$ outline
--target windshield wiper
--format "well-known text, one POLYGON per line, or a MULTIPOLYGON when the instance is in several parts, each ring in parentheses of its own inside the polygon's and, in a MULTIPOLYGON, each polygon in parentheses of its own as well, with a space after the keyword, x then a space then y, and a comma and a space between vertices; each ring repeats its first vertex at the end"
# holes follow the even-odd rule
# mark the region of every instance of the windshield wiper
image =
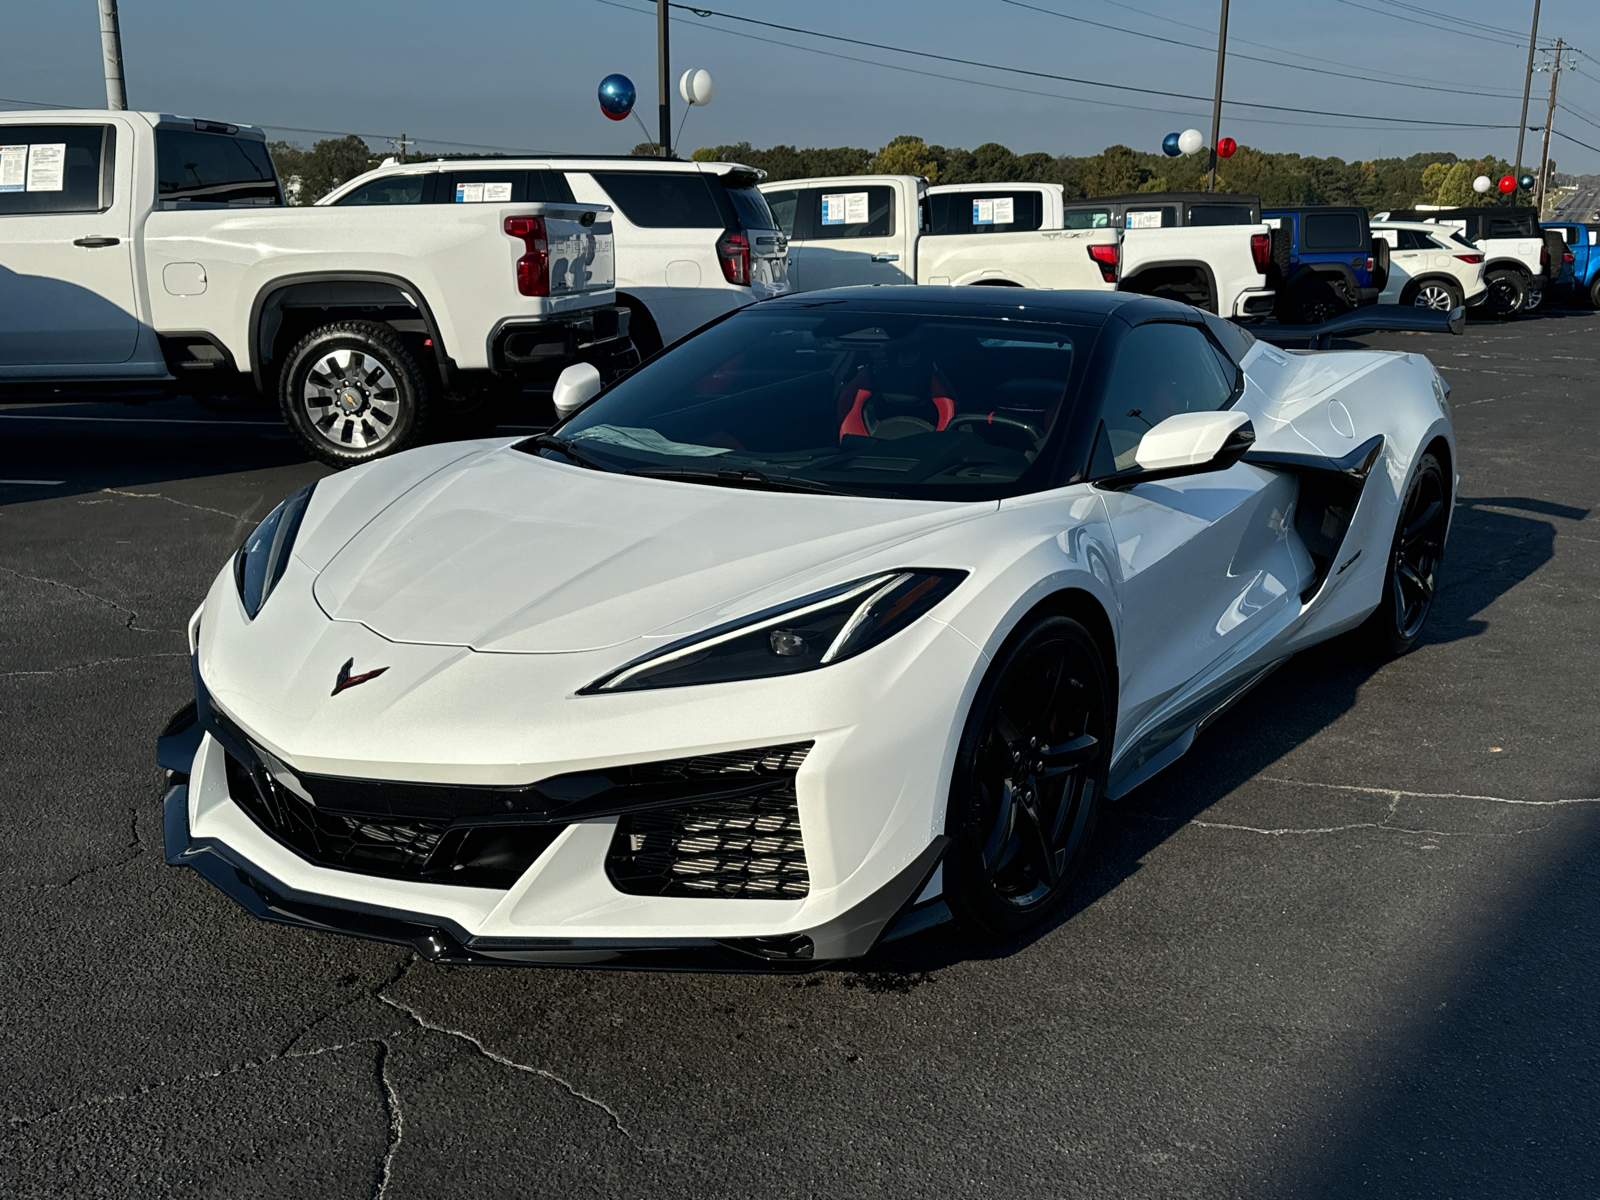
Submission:
POLYGON ((719 486, 750 488, 756 490, 841 494, 837 489, 814 480, 788 475, 773 475, 749 469, 728 469, 709 471, 684 468, 646 468, 630 469, 627 474, 644 477, 702 483, 719 486))
POLYGON ((549 433, 541 433, 533 436, 530 440, 541 448, 553 450, 569 459, 576 464, 589 469, 604 470, 612 469, 578 450, 571 441, 549 433))

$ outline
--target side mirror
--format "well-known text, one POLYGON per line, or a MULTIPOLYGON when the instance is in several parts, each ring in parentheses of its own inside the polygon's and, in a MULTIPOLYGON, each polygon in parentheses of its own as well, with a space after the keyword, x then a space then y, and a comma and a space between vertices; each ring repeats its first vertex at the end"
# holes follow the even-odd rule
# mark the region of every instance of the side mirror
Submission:
POLYGON ((599 370, 591 363, 578 363, 566 367, 561 373, 554 386, 552 397, 558 419, 565 420, 592 399, 602 390, 603 384, 599 370))
POLYGON ((1139 469, 1100 481, 1100 486, 1116 490, 1159 479, 1225 470, 1238 462, 1255 442, 1253 425, 1244 413, 1236 411, 1209 411, 1176 414, 1165 419, 1144 434, 1135 452, 1135 459, 1139 469))

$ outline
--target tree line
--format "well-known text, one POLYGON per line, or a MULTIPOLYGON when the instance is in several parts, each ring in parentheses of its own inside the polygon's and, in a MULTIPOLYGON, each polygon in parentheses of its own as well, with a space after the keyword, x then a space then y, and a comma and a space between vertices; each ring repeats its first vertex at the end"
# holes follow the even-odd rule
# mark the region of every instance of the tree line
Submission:
MULTIPOLYGON (((864 174, 917 174, 933 183, 1044 182, 1062 184, 1067 199, 1141 191, 1201 190, 1209 160, 1206 154, 1172 158, 1116 144, 1093 156, 1056 156, 1043 152, 1017 154, 999 143, 986 143, 971 151, 928 144, 921 137, 901 136, 876 151, 856 147, 808 148, 781 145, 759 150, 747 142, 697 149, 691 157, 699 161, 734 161, 765 170, 769 180, 864 174)), ((1264 203, 1276 205, 1328 204, 1359 205, 1373 212, 1422 204, 1514 203, 1494 190, 1484 197, 1473 192, 1472 180, 1481 174, 1497 180, 1512 169, 1508 163, 1492 156, 1466 160, 1446 151, 1347 162, 1339 158, 1268 152, 1241 145, 1232 158, 1218 161, 1218 191, 1259 195, 1264 203)), ((285 140, 268 144, 291 203, 310 204, 352 178, 377 166, 382 159, 358 135, 318 140, 309 150, 285 140)), ((504 155, 429 155, 429 158, 492 158, 504 155)), ((644 142, 633 151, 643 156, 654 153, 655 145, 644 142)))

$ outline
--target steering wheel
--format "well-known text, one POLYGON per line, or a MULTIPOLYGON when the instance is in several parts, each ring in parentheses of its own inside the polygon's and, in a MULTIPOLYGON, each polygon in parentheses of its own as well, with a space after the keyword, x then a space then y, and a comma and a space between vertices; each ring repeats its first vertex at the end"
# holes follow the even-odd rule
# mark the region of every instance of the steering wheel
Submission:
POLYGON ((1044 433, 1034 425, 1015 418, 997 413, 973 414, 956 414, 945 427, 950 431, 967 425, 968 431, 1011 448, 1022 450, 1034 450, 1044 441, 1044 433), (1003 435, 999 438, 990 438, 988 433, 1000 430, 1015 431, 1008 436, 1003 435), (1025 445, 1014 445, 1018 441, 1017 432, 1027 439, 1025 445))

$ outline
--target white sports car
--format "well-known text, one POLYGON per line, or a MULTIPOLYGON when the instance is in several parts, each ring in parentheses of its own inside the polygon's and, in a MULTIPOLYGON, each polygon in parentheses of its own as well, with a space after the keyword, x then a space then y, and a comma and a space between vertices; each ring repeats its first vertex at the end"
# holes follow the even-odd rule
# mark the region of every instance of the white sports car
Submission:
MULTIPOLYGON (((802 294, 733 312, 601 391, 591 368, 570 368, 556 389, 564 420, 550 435, 431 446, 351 469, 292 495, 265 519, 219 576, 190 624, 196 699, 162 735, 167 861, 195 869, 262 918, 412 945, 435 961, 707 967, 813 966, 951 917, 999 938, 1038 922, 1067 889, 1087 855, 1098 811, 1180 757, 1210 719, 1294 651, 1364 624, 1394 654, 1411 648, 1428 618, 1451 514, 1456 456, 1444 382, 1422 355, 1374 351, 1286 352, 1192 307, 1127 294, 904 287, 802 294)), ((1310 331, 1312 339, 1377 327, 1459 331, 1461 316, 1369 307, 1310 331)))

